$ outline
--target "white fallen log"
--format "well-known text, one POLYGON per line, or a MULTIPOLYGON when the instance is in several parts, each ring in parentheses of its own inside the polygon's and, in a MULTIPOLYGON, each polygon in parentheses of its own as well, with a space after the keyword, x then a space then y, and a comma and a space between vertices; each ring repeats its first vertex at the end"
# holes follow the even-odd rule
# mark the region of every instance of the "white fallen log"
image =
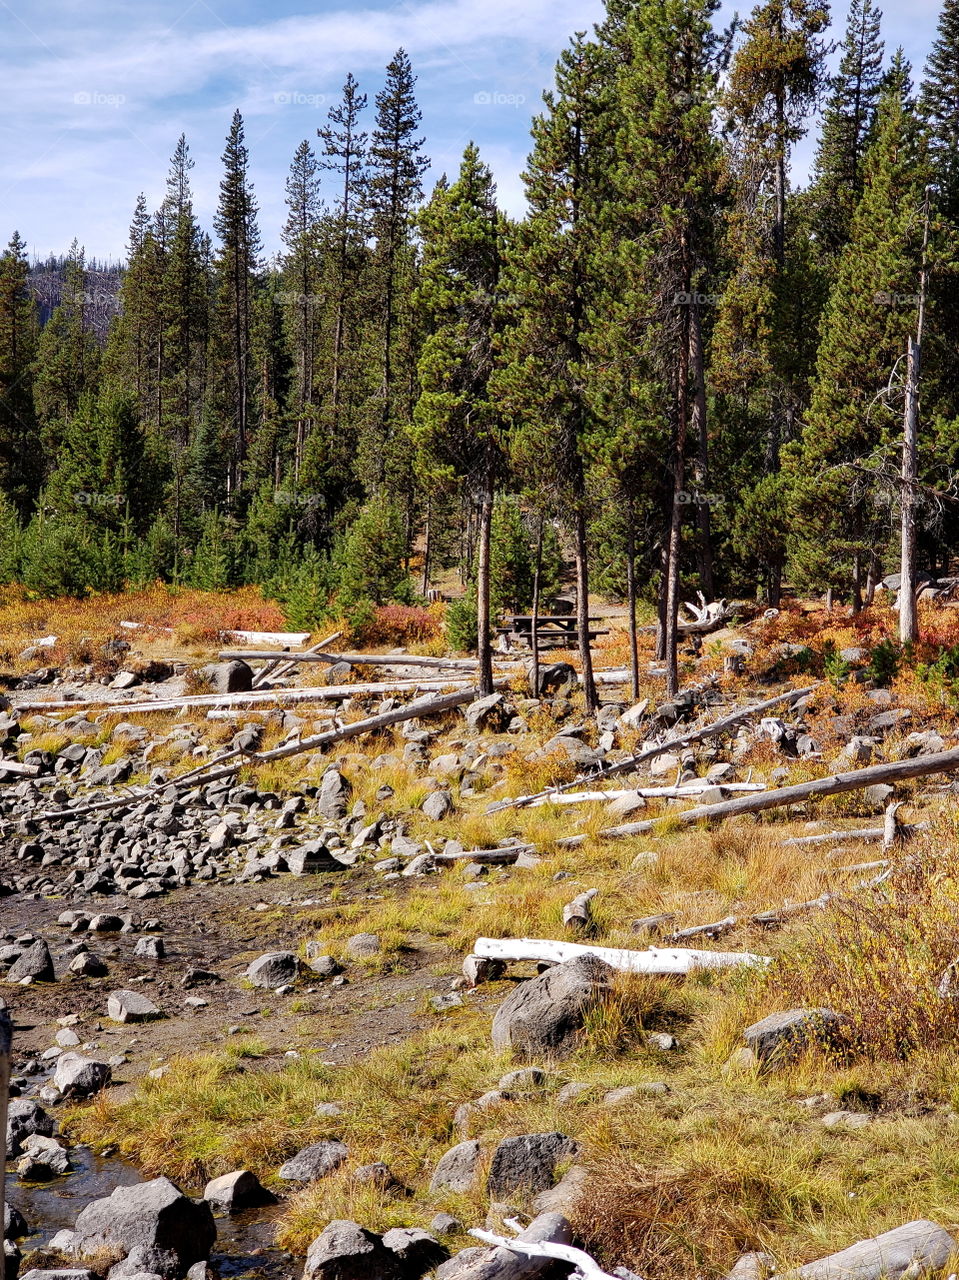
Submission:
MULTIPOLYGON (((423 667, 440 670, 451 670, 474 673, 478 667, 476 660, 435 658, 421 655, 387 655, 352 653, 336 653, 324 651, 318 648, 312 648, 289 657, 297 664, 322 664, 333 665, 344 662, 354 666, 374 666, 423 667)), ((224 661, 240 660, 248 663, 254 661, 271 661, 284 658, 284 654, 269 650, 250 650, 240 649, 219 651, 218 659, 224 661)))
POLYGON ((522 853, 534 853, 536 846, 529 844, 490 849, 477 849, 447 853, 438 853, 432 850, 415 856, 406 866, 401 873, 403 877, 410 877, 433 870, 439 866, 471 861, 481 865, 512 865, 522 853))
POLYGON ((0 759, 0 773, 5 772, 19 776, 36 777, 40 772, 40 767, 35 765, 28 765, 15 760, 0 759))
MULTIPOLYGON (((0 1009, 0 1130, 6 1144, 8 1100, 11 1070, 12 1042, 12 1020, 9 1012, 5 1007, 0 1009)), ((5 1203, 5 1178, 6 1158, 0 1164, 0 1202, 5 1203)), ((0 1280, 4 1280, 6 1260, 2 1241, 0 1241, 0 1280)))
POLYGON ((224 630, 219 632, 220 637, 224 640, 230 639, 253 645, 270 645, 287 649, 304 645, 310 638, 310 632, 301 633, 263 632, 235 630, 224 630))
POLYGON ((859 1242, 839 1252, 778 1275, 780 1280, 841 1280, 898 1280, 908 1272, 910 1278, 944 1267, 957 1247, 957 1242, 946 1229, 929 1220, 916 1220, 873 1237, 859 1242))
POLYGON ((16 704, 16 709, 22 712, 85 711, 94 710, 123 715, 217 707, 244 708, 274 704, 288 705, 300 702, 339 700, 349 697, 413 691, 436 692, 466 688, 470 682, 463 680, 406 680, 400 681, 306 688, 260 690, 242 693, 187 695, 179 698, 150 701, 146 699, 120 703, 103 700, 73 701, 37 701, 16 704))
POLYGON ((653 974, 685 974, 701 968, 716 969, 749 965, 766 965, 771 958, 744 952, 726 952, 673 948, 650 948, 642 951, 596 946, 545 939, 494 939, 480 937, 475 943, 471 954, 484 958, 512 961, 525 961, 560 964, 583 955, 594 955, 618 971, 653 974))
MULTIPOLYGON (((547 1240, 529 1241, 518 1238, 506 1238, 484 1229, 469 1230, 470 1235, 484 1242, 528 1258, 540 1258, 565 1262, 575 1267, 568 1280, 625 1280, 622 1268, 615 1277, 600 1268, 593 1258, 582 1250, 567 1244, 555 1243, 547 1240)), ((506 1225, 520 1237, 524 1229, 516 1219, 504 1219, 506 1225)))
POLYGON ((129 630, 147 629, 151 630, 160 631, 170 635, 174 634, 174 629, 160 624, 147 623, 124 620, 119 623, 120 627, 129 630))
MULTIPOLYGON (((675 815, 676 819, 684 824, 762 811, 865 788, 872 785, 949 772, 959 769, 959 748, 892 763, 884 763, 799 784, 685 810, 675 815)), ((599 832, 601 838, 617 838, 647 833, 656 827, 657 818, 604 829, 599 832)), ((577 847, 585 841, 585 835, 560 838, 556 843, 562 847, 577 847)))
MULTIPOLYGON (((525 807, 533 808, 551 804, 565 806, 586 803, 602 803, 636 796, 652 799, 674 799, 691 798, 704 792, 718 788, 725 792, 759 792, 767 789, 764 783, 712 783, 702 780, 674 786, 647 787, 576 792, 557 792, 553 795, 531 797, 525 807)), ((515 803, 519 805, 523 803, 524 798, 520 796, 515 803)))
MULTIPOLYGON (((298 669, 298 664, 294 661, 284 661, 281 656, 274 661, 268 662, 253 676, 252 685, 254 689, 260 687, 268 677, 273 676, 276 680, 291 674, 298 669)), ((304 652, 309 653, 326 648, 340 638, 342 632, 336 632, 313 645, 304 652)))

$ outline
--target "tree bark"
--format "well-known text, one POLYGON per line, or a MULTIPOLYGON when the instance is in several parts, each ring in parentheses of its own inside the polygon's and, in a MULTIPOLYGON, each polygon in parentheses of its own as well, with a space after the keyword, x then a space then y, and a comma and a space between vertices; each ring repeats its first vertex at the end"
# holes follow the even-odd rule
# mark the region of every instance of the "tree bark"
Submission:
POLYGON ((667 551, 664 654, 666 665, 666 692, 668 697, 673 697, 679 692, 678 659, 677 653, 680 561, 684 487, 688 405, 688 377, 689 345, 687 335, 680 344, 677 378, 677 414, 674 443, 672 504, 667 551))
POLYGON ((915 643, 919 639, 916 597, 916 504, 918 417, 918 388, 920 357, 919 345, 910 335, 907 362, 906 400, 901 471, 901 576, 899 598, 899 629, 900 641, 903 645, 915 643))
POLYGON ((626 566, 628 621, 630 653, 631 692, 634 703, 639 697, 639 667, 636 604, 635 555, 635 506, 630 502, 628 519, 626 566))
POLYGON ((540 690, 539 683, 539 649, 538 628, 540 597, 540 587, 544 526, 544 516, 540 511, 538 520, 533 582, 531 628, 531 688, 533 697, 538 698, 540 690))
POLYGON ((480 698, 493 694, 490 604, 490 548, 493 506, 492 493, 487 485, 482 495, 480 513, 479 542, 477 562, 477 655, 479 666, 478 684, 480 698))
POLYGON ((695 487, 697 496, 696 516, 698 537, 697 552, 700 586, 707 599, 713 599, 715 595, 711 535, 711 514, 708 500, 709 473, 708 450, 707 410, 704 349, 701 317, 698 304, 693 303, 690 308, 690 363, 693 387, 692 404, 692 434, 695 446, 693 462, 695 487))
POLYGON ((589 584, 586 518, 582 501, 577 501, 575 518, 577 601, 577 625, 580 655, 583 669, 581 677, 587 713, 592 713, 598 708, 598 699, 594 677, 589 634, 589 584))

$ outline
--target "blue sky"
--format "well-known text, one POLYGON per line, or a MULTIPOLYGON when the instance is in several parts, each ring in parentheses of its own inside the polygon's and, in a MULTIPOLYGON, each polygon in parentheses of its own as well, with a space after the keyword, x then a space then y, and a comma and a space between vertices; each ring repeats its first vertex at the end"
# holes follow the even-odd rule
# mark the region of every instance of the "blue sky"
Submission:
MULTIPOLYGON (((403 0, 352 4, 344 0, 102 0, 0 0, 0 237, 4 243, 16 227, 36 254, 65 251, 75 235, 93 257, 121 257, 134 202, 142 189, 153 208, 160 200, 171 151, 180 132, 186 133, 196 165, 193 176, 199 218, 209 228, 215 206, 223 141, 235 106, 244 116, 266 251, 278 250, 285 176, 296 144, 314 135, 351 70, 372 102, 391 55, 402 44, 413 61, 433 178, 456 169, 465 143, 473 138, 496 175, 502 205, 514 215, 523 211, 520 171, 527 151, 529 125, 560 50, 574 30, 587 29, 602 16, 602 0, 403 0)), ((888 51, 901 43, 918 71, 935 30, 940 0, 887 0, 884 24, 888 51)), ((841 33, 846 1, 841 0, 834 13, 841 33)), ((799 171, 808 160, 808 146, 796 156, 799 171)))

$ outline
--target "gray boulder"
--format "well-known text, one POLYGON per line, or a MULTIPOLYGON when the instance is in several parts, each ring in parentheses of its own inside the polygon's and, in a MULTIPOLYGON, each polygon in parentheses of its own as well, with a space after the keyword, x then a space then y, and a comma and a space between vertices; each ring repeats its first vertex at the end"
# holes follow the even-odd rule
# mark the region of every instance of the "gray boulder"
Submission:
POLYGON ((263 954, 249 965, 244 976, 256 987, 274 990, 295 981, 299 973, 300 963, 296 955, 288 950, 263 954))
POLYGON ((352 790, 352 786, 336 767, 330 767, 324 773, 317 799, 317 809, 322 816, 331 820, 338 820, 346 815, 347 806, 352 790))
POLYGON ((345 1144, 337 1140, 322 1140, 303 1149, 280 1167, 277 1176, 284 1181, 303 1182, 312 1182, 329 1175, 342 1165, 349 1155, 349 1150, 345 1144))
POLYGON ((492 1031, 493 1047, 499 1051, 511 1050, 517 1055, 531 1058, 563 1056, 571 1051, 586 1016, 607 995, 614 970, 595 956, 585 955, 550 969, 541 975, 518 986, 500 1007, 493 1020, 492 1031))
POLYGON ((91 1202, 79 1214, 75 1227, 75 1251, 81 1255, 91 1254, 101 1249, 121 1249, 127 1256, 138 1246, 175 1259, 175 1266, 164 1267, 163 1275, 183 1276, 194 1263, 206 1260, 217 1237, 211 1207, 203 1201, 194 1201, 185 1196, 167 1178, 161 1177, 145 1183, 117 1188, 108 1197, 91 1202))
POLYGON ((249 692, 252 688, 253 672, 247 663, 240 660, 209 664, 200 669, 199 675, 211 685, 219 693, 249 692))
POLYGON ((247 1170, 238 1170, 213 1179, 207 1183, 203 1196, 204 1201, 221 1210, 231 1212, 274 1202, 276 1198, 263 1187, 254 1174, 247 1170))
POLYGON ((505 730, 513 714, 501 693, 495 693, 466 705, 464 712, 464 717, 470 729, 477 732, 485 730, 497 732, 505 730))
POLYGON ((385 1233, 382 1238, 383 1245, 394 1253, 398 1257, 404 1268, 404 1274, 410 1277, 418 1277, 431 1270, 449 1258, 449 1251, 431 1235, 421 1229, 411 1228, 393 1228, 385 1233))
MULTIPOLYGON (((436 1270, 437 1280, 541 1280, 565 1273, 556 1271, 557 1264, 552 1259, 524 1257, 501 1247, 471 1248, 463 1251, 436 1270)), ((545 1242, 568 1245, 573 1243, 573 1232, 570 1224, 559 1212, 540 1213, 517 1239, 531 1243, 545 1242)))
POLYGON ((11 1240, 21 1238, 29 1234, 29 1227, 22 1214, 14 1207, 5 1203, 4 1208, 4 1227, 3 1238, 11 1240))
POLYGON ((813 1008, 809 1009, 797 1009, 771 1014, 745 1029, 743 1036, 747 1046, 760 1062, 767 1062, 775 1058, 782 1058, 812 1042, 828 1043, 836 1041, 846 1020, 843 1016, 828 1008, 813 1008))
POLYGON ((450 793, 444 790, 438 790, 430 794, 422 804, 422 812, 433 821, 440 821, 447 817, 453 808, 453 802, 450 793))
POLYGON ((60 1269, 32 1269, 26 1272, 18 1280, 98 1280, 96 1273, 87 1269, 73 1269, 64 1268, 60 1269))
POLYGON ((500 1142, 494 1154, 487 1183, 487 1191, 492 1198, 503 1199, 520 1190, 535 1193, 546 1190, 555 1184, 555 1166, 561 1160, 571 1158, 576 1154, 577 1146, 570 1138, 558 1131, 507 1138, 500 1142))
POLYGON ((20 957, 12 964, 4 980, 10 983, 18 983, 28 978, 34 981, 55 982, 56 978, 52 958, 48 947, 45 941, 38 939, 22 953, 20 957))
POLYGON ((378 934, 371 933, 360 933, 347 939, 346 948, 350 955, 358 957, 370 957, 379 954, 382 949, 381 941, 378 934))
POLYGON ((98 1092, 110 1083, 112 1076, 112 1069, 108 1063, 83 1056, 78 1053, 64 1053, 58 1058, 54 1078, 55 1085, 65 1097, 87 1097, 98 1092))
POLYGON ((116 990, 109 995, 107 1005, 107 1015, 110 1020, 120 1023, 125 1023, 149 1021, 162 1016, 161 1009, 141 993, 124 990, 116 990))
POLYGON ((54 1120, 35 1100, 24 1098, 12 1098, 8 1105, 6 1140, 7 1156, 12 1159, 21 1153, 23 1141, 29 1136, 35 1134, 50 1136, 54 1133, 54 1120))
POLYGON ((385 1246, 381 1237, 348 1220, 333 1220, 311 1244, 307 1254, 302 1280, 405 1280, 409 1280, 410 1273, 396 1254, 385 1246))
POLYGON ((27 1136, 22 1145, 22 1155, 17 1166, 19 1176, 26 1181, 39 1181, 66 1174, 72 1170, 67 1149, 54 1138, 37 1134, 27 1136))
POLYGON ((481 1156, 480 1142, 473 1140, 459 1143, 444 1154, 437 1165, 430 1183, 430 1194, 436 1194, 447 1190, 456 1193, 466 1193, 472 1190, 476 1184, 481 1156))

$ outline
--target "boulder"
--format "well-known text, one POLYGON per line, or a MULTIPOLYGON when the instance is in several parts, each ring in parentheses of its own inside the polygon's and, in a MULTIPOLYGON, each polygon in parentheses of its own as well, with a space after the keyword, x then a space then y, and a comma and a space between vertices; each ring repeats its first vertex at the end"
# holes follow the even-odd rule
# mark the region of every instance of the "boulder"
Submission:
POLYGON ((578 687, 578 676, 572 664, 561 662, 546 664, 540 664, 538 688, 532 688, 532 662, 526 664, 526 671, 533 697, 538 697, 546 695, 557 696, 567 696, 578 687))
POLYGON ((348 1220, 333 1220, 312 1243, 308 1249, 302 1280, 398 1280, 409 1279, 410 1273, 396 1254, 385 1246, 381 1237, 348 1220))
MULTIPOLYGON (((545 1280, 558 1274, 555 1261, 541 1257, 525 1257, 498 1246, 483 1248, 471 1248, 463 1251, 437 1269, 437 1280, 545 1280)), ((570 1223, 559 1212, 540 1213, 521 1234, 518 1239, 531 1243, 547 1242, 564 1245, 573 1244, 573 1232, 570 1223)))
POLYGON ((6 1144, 8 1157, 13 1158, 20 1154, 23 1142, 29 1136, 35 1134, 50 1136, 54 1133, 54 1121, 37 1101, 25 1098, 13 1098, 8 1102, 6 1144))
POLYGON ((249 692, 252 688, 253 676, 252 668, 240 659, 227 662, 213 663, 200 668, 199 675, 213 687, 217 693, 249 692))
POLYGON ((843 1016, 828 1008, 812 1008, 808 1009, 797 1009, 771 1014, 745 1029, 743 1036, 747 1046, 761 1063, 786 1056, 812 1042, 830 1042, 835 1040, 846 1020, 843 1016))
POLYGON ((336 767, 330 767, 324 773, 317 799, 317 809, 322 816, 331 820, 337 820, 345 817, 348 803, 352 790, 351 784, 336 767))
POLYGON ((76 1268, 78 1269, 61 1268, 59 1269, 31 1269, 22 1275, 18 1280, 100 1280, 95 1272, 88 1269, 76 1268))
POLYGON ((411 1228, 394 1228, 387 1231, 382 1238, 383 1245, 395 1254, 403 1265, 405 1276, 418 1277, 431 1270, 449 1258, 449 1251, 431 1235, 421 1229, 411 1228))
POLYGON ((244 976, 254 986, 271 990, 275 990, 296 980, 300 967, 300 961, 293 952, 281 951, 262 954, 248 966, 244 976))
POLYGON ((349 1151, 345 1144, 337 1140, 322 1140, 303 1149, 280 1167, 277 1176, 284 1181, 303 1182, 313 1182, 330 1174, 340 1167, 348 1157, 349 1151))
POLYGON ((124 990, 116 990, 109 995, 107 1005, 107 1017, 114 1022, 125 1023, 149 1021, 162 1016, 161 1009, 141 993, 124 990))
POLYGON ((3 1238, 11 1240, 21 1238, 29 1234, 29 1227, 22 1214, 14 1207, 5 1203, 4 1208, 4 1227, 3 1238))
POLYGON ((584 955, 551 968, 536 978, 520 984, 501 1005, 493 1020, 492 1032, 493 1046, 498 1051, 512 1050, 516 1054, 530 1058, 563 1056, 571 1051, 586 1016, 607 994, 615 971, 596 956, 584 955))
POLYGON ((570 1138, 558 1131, 507 1138, 500 1142, 494 1153, 487 1182, 487 1192, 493 1199, 503 1199, 519 1191, 541 1192, 555 1185, 555 1166, 561 1160, 571 1158, 576 1154, 577 1146, 570 1138))
POLYGON ((26 1137, 22 1144, 22 1154, 18 1167, 18 1172, 21 1178, 27 1181, 38 1181, 69 1173, 72 1168, 67 1150, 55 1138, 38 1134, 26 1137))
POLYGON ((194 1263, 207 1260, 216 1238, 216 1229, 210 1207, 205 1201, 194 1201, 185 1196, 167 1178, 161 1177, 145 1183, 117 1188, 108 1197, 90 1202, 80 1213, 75 1224, 75 1251, 82 1256, 104 1249, 120 1249, 127 1256, 138 1246, 174 1260, 172 1265, 164 1268, 163 1275, 183 1276, 194 1263))
POLYGON ((56 978, 52 958, 48 947, 45 941, 38 939, 24 951, 12 965, 5 976, 5 982, 18 983, 29 977, 32 981, 55 982, 56 978))
POLYGON ((55 1085, 65 1097, 87 1097, 98 1092, 110 1083, 112 1076, 112 1069, 108 1063, 83 1056, 78 1053, 64 1053, 58 1058, 54 1078, 55 1085))
POLYGON ((484 731, 499 732, 506 729, 512 715, 502 693, 495 693, 466 705, 464 712, 464 717, 470 729, 476 732, 484 731))
POLYGON ((92 952, 81 952, 73 958, 69 966, 69 971, 77 976, 95 978, 107 976, 108 968, 104 961, 92 952))
POLYGON ((469 1193, 477 1182, 481 1153, 479 1141, 471 1140, 459 1143, 444 1154, 437 1165, 430 1183, 430 1194, 436 1194, 447 1190, 457 1193, 469 1193))
POLYGON ((453 802, 450 793, 444 790, 437 790, 428 796, 422 805, 422 810, 426 817, 434 821, 440 821, 446 818, 453 809, 453 802))
POLYGON ((350 955, 358 957, 370 957, 379 954, 382 948, 381 941, 378 934, 370 933, 361 933, 350 937, 346 940, 346 948, 350 955))
POLYGON ((254 1174, 247 1170, 238 1170, 220 1176, 208 1182, 204 1191, 203 1200, 222 1211, 231 1212, 274 1202, 275 1197, 263 1187, 254 1174))

